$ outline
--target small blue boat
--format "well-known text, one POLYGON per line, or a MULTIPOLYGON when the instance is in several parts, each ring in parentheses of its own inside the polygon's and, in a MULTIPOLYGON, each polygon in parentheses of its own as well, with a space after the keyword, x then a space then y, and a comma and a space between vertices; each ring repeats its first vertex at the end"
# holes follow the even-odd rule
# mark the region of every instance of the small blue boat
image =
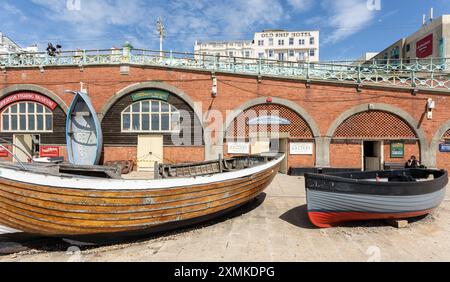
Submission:
POLYGON ((102 134, 102 129, 95 110, 88 95, 81 92, 69 92, 75 94, 67 116, 66 127, 66 138, 69 162, 75 165, 98 165, 101 157, 103 141, 102 134))

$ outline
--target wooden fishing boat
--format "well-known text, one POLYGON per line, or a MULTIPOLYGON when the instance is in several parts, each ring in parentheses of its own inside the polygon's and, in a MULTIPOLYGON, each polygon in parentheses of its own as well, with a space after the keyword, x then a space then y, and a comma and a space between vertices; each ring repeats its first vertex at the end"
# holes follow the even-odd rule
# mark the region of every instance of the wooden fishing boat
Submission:
POLYGON ((83 167, 64 164, 28 164, 0 163, 0 225, 7 228, 40 235, 72 237, 133 235, 135 234, 160 232, 211 219, 230 211, 248 202, 258 196, 271 182, 279 170, 284 155, 277 154, 272 156, 261 156, 239 157, 187 165, 159 165, 157 179, 149 180, 126 180, 118 178, 115 174, 101 167, 83 167), (93 171, 96 177, 89 176, 93 171))
POLYGON ((89 97, 85 93, 79 92, 70 92, 76 95, 75 96, 68 111, 66 126, 66 138, 69 162, 78 165, 98 165, 101 156, 103 140, 101 126, 89 97))
POLYGON ((448 172, 441 170, 415 169, 399 170, 364 172, 338 173, 326 175, 322 174, 305 174, 305 182, 307 197, 307 208, 310 221, 317 227, 325 228, 335 226, 344 222, 351 221, 385 219, 404 219, 428 214, 440 205, 444 199, 448 182, 448 172))

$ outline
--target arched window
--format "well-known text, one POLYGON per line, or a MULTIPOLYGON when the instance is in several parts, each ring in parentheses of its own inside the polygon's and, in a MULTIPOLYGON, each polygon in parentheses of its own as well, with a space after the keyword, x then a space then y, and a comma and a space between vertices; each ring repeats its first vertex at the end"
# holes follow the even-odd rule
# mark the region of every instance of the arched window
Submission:
POLYGON ((15 104, 11 105, 3 111, 1 115, 2 119, 2 132, 53 132, 53 114, 51 110, 41 104, 34 102, 20 102, 15 104))
POLYGON ((165 102, 157 100, 143 100, 135 103, 126 108, 122 113, 122 132, 158 132, 165 133, 180 132, 180 113, 175 107, 165 102))

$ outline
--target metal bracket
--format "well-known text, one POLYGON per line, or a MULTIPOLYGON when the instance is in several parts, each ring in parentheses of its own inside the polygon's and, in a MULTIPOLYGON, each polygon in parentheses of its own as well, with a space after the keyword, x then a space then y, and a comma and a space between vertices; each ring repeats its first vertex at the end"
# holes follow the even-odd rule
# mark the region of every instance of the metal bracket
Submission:
POLYGON ((308 78, 305 82, 306 89, 307 88, 311 88, 311 80, 309 79, 308 78))
POLYGON ((416 96, 419 91, 420 90, 416 87, 412 89, 411 94, 414 96, 416 96))
POLYGON ((262 77, 263 76, 259 75, 257 77, 257 83, 262 83, 262 77))
POLYGON ((359 93, 363 91, 363 85, 364 84, 361 83, 357 84, 357 88, 356 86, 357 90, 356 88, 357 92, 359 92, 359 93))

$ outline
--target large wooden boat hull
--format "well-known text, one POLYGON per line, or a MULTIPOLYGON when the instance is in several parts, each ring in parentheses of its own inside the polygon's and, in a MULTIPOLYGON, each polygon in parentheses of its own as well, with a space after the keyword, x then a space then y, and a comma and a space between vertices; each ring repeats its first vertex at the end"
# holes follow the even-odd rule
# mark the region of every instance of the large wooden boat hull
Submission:
POLYGON ((277 173, 281 162, 284 156, 280 156, 264 164, 241 170, 200 177, 147 180, 127 180, 72 177, 41 174, 2 167, 0 169, 0 225, 29 233, 51 236, 85 236, 89 235, 106 236, 117 234, 136 234, 158 232, 202 221, 222 214, 244 204, 258 196, 271 182, 277 173))
POLYGON ((305 175, 307 198, 307 206, 309 219, 316 227, 325 228, 332 227, 348 221, 387 219, 402 219, 427 215, 440 205, 445 198, 448 175, 446 171, 417 169, 411 170, 372 172, 362 172, 334 174, 330 175, 310 174, 305 175), (397 175, 405 175, 420 178, 426 178, 431 174, 435 179, 416 182, 382 182, 370 181, 369 179, 375 180, 377 176, 381 178, 388 178, 397 175))

